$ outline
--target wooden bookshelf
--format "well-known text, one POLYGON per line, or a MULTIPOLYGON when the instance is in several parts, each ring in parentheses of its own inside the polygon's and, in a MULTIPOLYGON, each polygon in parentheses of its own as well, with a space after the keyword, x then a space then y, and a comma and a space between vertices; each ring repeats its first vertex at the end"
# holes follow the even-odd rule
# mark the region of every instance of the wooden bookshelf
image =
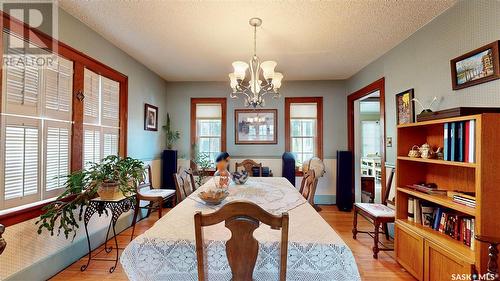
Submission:
POLYGON ((451 274, 471 274, 476 271, 485 274, 488 258, 487 245, 473 240, 473 247, 469 247, 447 235, 425 226, 408 220, 408 197, 416 198, 475 219, 475 234, 500 237, 500 219, 498 211, 500 204, 500 143, 497 139, 500 135, 500 113, 487 113, 483 114, 436 120, 402 125, 397 126, 398 142, 397 146, 396 191, 396 211, 395 246, 397 261, 415 277, 419 280, 451 280, 451 274), (443 147, 444 139, 444 123, 475 120, 475 163, 447 161, 434 159, 411 158, 406 155, 413 145, 429 144, 434 148, 443 147), (405 186, 421 182, 434 183, 441 189, 463 192, 476 192, 476 208, 471 208, 455 202, 445 195, 432 195, 408 188, 405 186))

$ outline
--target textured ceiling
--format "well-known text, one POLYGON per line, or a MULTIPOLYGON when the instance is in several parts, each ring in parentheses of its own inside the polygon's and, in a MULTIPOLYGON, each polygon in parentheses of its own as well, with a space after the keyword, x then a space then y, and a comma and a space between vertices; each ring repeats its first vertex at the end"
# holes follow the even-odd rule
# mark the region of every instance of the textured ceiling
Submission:
POLYGON ((78 1, 60 0, 60 7, 86 24, 133 57, 167 80, 172 81, 218 81, 227 80, 227 74, 232 71, 231 63, 235 60, 249 60, 252 54, 252 29, 248 24, 248 19, 256 16, 263 19, 263 25, 258 30, 257 54, 263 60, 273 59, 278 62, 277 70, 283 72, 286 80, 346 79, 399 43, 454 4, 456 0, 398 0, 272 1, 129 1, 122 0, 92 1, 78 1))

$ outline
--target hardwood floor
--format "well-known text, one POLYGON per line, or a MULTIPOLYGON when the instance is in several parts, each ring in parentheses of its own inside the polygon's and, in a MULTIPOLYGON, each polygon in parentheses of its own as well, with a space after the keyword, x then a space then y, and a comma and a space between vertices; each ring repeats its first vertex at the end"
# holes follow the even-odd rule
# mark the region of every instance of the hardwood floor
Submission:
MULTIPOLYGON (((334 206, 327 206, 323 205, 320 214, 342 238, 351 249, 355 257, 362 280, 382 280, 386 281, 393 280, 415 280, 405 271, 398 265, 394 259, 394 252, 380 252, 378 260, 373 259, 371 250, 373 241, 372 238, 365 234, 358 234, 356 241, 352 237, 352 213, 341 212, 334 206)), ((79 271, 82 264, 86 264, 87 257, 85 256, 56 275, 50 280, 63 280, 67 281, 86 280, 128 280, 119 262, 114 274, 108 273, 108 268, 112 266, 114 262, 102 261, 92 261, 88 269, 84 272, 79 271)), ((139 235, 151 227, 157 220, 157 213, 153 213, 150 217, 139 222, 136 226, 135 234, 139 235)), ((118 235, 119 248, 125 248, 129 242, 132 229, 130 227, 118 235)), ((370 224, 363 219, 359 218, 358 229, 371 229, 370 224)), ((99 257, 105 257, 104 245, 92 252, 99 257)), ((385 239, 381 235, 381 240, 385 242, 385 239)), ((107 255, 115 255, 114 251, 107 255)), ((169 211, 165 208, 164 213, 169 211)))

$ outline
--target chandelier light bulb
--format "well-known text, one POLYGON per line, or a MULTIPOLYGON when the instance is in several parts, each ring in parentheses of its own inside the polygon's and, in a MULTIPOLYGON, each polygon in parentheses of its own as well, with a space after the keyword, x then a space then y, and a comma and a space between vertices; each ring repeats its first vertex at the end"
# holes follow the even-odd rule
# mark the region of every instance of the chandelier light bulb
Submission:
POLYGON ((281 82, 283 78, 283 74, 279 72, 275 72, 272 80, 273 85, 275 89, 279 89, 281 86, 281 82))
POLYGON ((246 62, 240 61, 236 61, 232 63, 232 65, 234 69, 234 75, 237 80, 244 80, 246 75, 246 70, 247 70, 249 66, 246 62))
POLYGON ((274 73, 275 73, 274 70, 277 64, 275 61, 265 61, 261 63, 260 67, 262 68, 263 74, 263 75, 266 80, 273 79, 274 73))

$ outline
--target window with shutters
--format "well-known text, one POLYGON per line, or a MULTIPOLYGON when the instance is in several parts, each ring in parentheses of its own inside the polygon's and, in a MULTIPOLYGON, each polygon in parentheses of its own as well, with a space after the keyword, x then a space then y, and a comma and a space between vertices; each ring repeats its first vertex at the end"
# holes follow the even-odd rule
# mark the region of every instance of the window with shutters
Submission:
POLYGON ((225 116, 226 106, 226 98, 192 98, 191 101, 192 118, 191 123, 192 143, 195 144, 198 152, 206 155, 212 163, 212 166, 215 167, 215 159, 218 154, 226 149, 226 120, 225 116))
MULTIPOLYGON (((65 45, 55 41, 58 48, 53 52, 46 48, 41 49, 35 54, 9 48, 7 38, 13 41, 22 41, 25 34, 22 25, 4 16, 2 24, 2 49, 3 63, 1 81, 0 124, 0 220, 10 219, 13 215, 26 210, 32 211, 34 206, 40 206, 58 196, 63 190, 66 175, 73 171, 83 168, 86 161, 97 162, 107 155, 126 155, 126 141, 121 139, 126 133, 126 108, 120 107, 122 101, 126 107, 127 77, 65 45), (120 130, 120 126, 124 126, 125 130, 120 130)), ((52 38, 37 33, 37 40, 53 40, 52 38)), ((39 213, 33 212, 33 216, 24 214, 22 218, 32 218, 39 213)), ((38 44, 30 41, 30 48, 38 44)))
POLYGON ((85 78, 84 83, 84 117, 83 115, 84 129, 83 164, 86 168, 90 162, 98 162, 103 158, 110 155, 118 155, 119 139, 119 83, 103 76, 97 74, 85 68, 84 74, 85 78))
POLYGON ((322 97, 306 97, 302 98, 285 98, 285 113, 286 123, 285 127, 286 135, 286 150, 295 154, 296 158, 296 165, 300 166, 307 160, 315 156, 322 158, 322 97))
MULTIPOLYGON (((55 54, 49 53, 29 54, 17 53, 9 50, 7 57, 11 63, 5 64, 2 70, 2 89, 1 130, 0 177, 0 184, 3 188, 0 197, 0 207, 3 209, 31 203, 57 196, 62 190, 64 181, 61 177, 67 175, 70 170, 71 130, 72 112, 73 62, 55 54)), ((3 36, 13 36, 5 31, 3 36)))

